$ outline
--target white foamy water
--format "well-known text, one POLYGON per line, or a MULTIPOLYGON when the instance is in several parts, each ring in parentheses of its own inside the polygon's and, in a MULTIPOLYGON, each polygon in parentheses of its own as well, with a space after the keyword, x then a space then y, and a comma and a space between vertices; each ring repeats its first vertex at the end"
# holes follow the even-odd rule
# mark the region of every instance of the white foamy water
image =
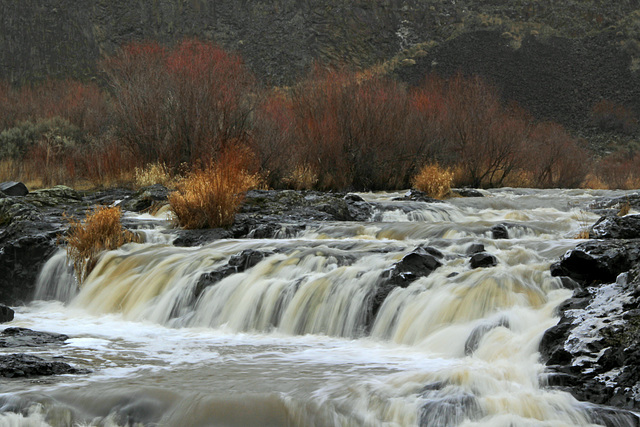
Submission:
POLYGON ((43 378, 0 380, 0 426, 157 426, 593 426, 585 405, 568 394, 539 386, 544 372, 537 350, 543 332, 557 322, 553 310, 571 294, 549 275, 549 265, 579 242, 574 238, 584 225, 598 217, 580 210, 596 196, 613 193, 572 190, 504 190, 486 191, 486 198, 454 199, 438 204, 390 201, 400 194, 362 194, 377 209, 370 223, 327 223, 289 239, 220 240, 199 248, 172 247, 170 234, 150 230, 167 219, 127 217, 148 223, 146 244, 132 244, 105 254, 79 290, 61 252, 53 257, 42 271, 37 297, 41 300, 19 309, 15 320, 8 325, 66 334, 70 337, 63 346, 19 350, 58 358, 92 373, 43 378), (442 252, 441 267, 403 288, 395 288, 374 305, 389 268, 420 245, 442 252), (496 267, 471 270, 466 252, 471 243, 480 243, 499 261, 496 267), (215 276, 243 251, 259 251, 262 257, 249 268, 239 267, 236 273, 215 276), (498 223, 506 225, 510 239, 494 240, 489 229, 498 223), (210 287, 201 283, 202 274, 211 274, 210 287))

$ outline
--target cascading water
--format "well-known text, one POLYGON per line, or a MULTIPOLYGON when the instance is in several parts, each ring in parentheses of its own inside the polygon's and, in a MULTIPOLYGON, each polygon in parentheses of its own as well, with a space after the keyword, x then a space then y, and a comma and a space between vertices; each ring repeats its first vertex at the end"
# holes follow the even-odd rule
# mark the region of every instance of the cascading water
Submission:
POLYGON ((538 359, 537 347, 544 331, 555 324, 554 309, 571 294, 549 272, 549 265, 575 244, 580 222, 597 219, 575 207, 590 201, 595 193, 579 190, 502 190, 488 191, 485 198, 453 199, 441 204, 390 201, 396 194, 362 194, 377 208, 370 223, 325 223, 290 239, 220 240, 199 248, 174 248, 164 234, 147 232, 152 243, 130 244, 104 255, 79 291, 62 252, 52 258, 42 271, 37 297, 41 300, 21 309, 12 325, 71 335, 65 346, 38 350, 43 354, 63 356, 76 366, 93 370, 91 374, 53 378, 42 381, 2 381, 0 425, 311 426, 593 426, 587 406, 563 392, 544 388, 544 370, 538 359), (371 309, 391 267, 419 246, 442 252, 441 266, 427 276, 391 290, 378 307, 371 309), (478 242, 498 260, 495 267, 470 269, 467 249, 478 242), (492 239, 491 226, 507 223, 509 240, 492 239), (254 257, 250 265, 234 263, 244 253, 254 257))

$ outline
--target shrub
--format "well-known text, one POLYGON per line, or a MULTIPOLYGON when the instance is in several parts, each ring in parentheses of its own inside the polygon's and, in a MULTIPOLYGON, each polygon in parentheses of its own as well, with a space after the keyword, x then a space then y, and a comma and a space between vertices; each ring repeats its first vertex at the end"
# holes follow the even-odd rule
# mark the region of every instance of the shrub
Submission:
POLYGON ((452 171, 447 168, 443 168, 437 164, 428 164, 421 168, 419 172, 412 180, 412 185, 417 189, 424 192, 430 197, 438 199, 441 199, 450 194, 452 180, 454 175, 452 171))
POLYGON ((123 228, 121 222, 122 213, 120 207, 97 207, 92 211, 88 212, 84 221, 69 219, 69 229, 63 240, 66 245, 67 258, 73 263, 77 280, 80 285, 82 284, 96 264, 100 254, 106 250, 114 250, 126 243, 136 242, 140 240, 137 235, 123 228))
POLYGON ((445 83, 443 96, 446 112, 440 123, 445 153, 443 159, 447 165, 459 165, 463 172, 461 183, 475 187, 486 186, 490 187, 501 186, 511 173, 521 165, 522 159, 520 154, 526 137, 527 125, 526 116, 517 108, 506 109, 502 105, 495 88, 487 84, 478 77, 468 78, 458 74, 445 83))
POLYGON ((177 191, 170 194, 169 201, 171 208, 175 215, 177 224, 188 229, 214 228, 231 225, 242 202, 246 191, 259 185, 259 179, 256 174, 252 174, 249 170, 252 160, 250 151, 243 147, 235 147, 224 150, 216 162, 212 162, 191 172, 177 184, 177 191))
POLYGON ((596 169, 598 178, 610 189, 632 189, 640 187, 640 154, 635 154, 621 151, 609 155, 598 162, 596 169))
POLYGON ((584 181, 589 170, 590 161, 586 149, 582 148, 576 139, 572 138, 562 126, 556 123, 543 122, 534 126, 528 138, 528 142, 525 152, 528 160, 524 168, 532 174, 533 184, 538 187, 546 188, 557 187, 577 187, 584 181))
POLYGON ((600 100, 592 109, 591 116, 594 124, 600 129, 604 131, 608 131, 619 132, 630 135, 635 133, 638 129, 638 117, 632 111, 621 105, 615 103, 609 100, 600 100))
POLYGON ((203 158, 212 158, 230 142, 247 139, 249 115, 253 107, 249 94, 254 82, 253 77, 244 66, 239 57, 228 53, 211 43, 194 40, 185 40, 169 50, 153 42, 132 43, 123 47, 113 56, 103 61, 102 66, 112 86, 115 100, 115 120, 121 142, 140 159, 142 164, 160 162, 176 169, 182 162, 193 162, 203 158))
POLYGON ((356 73, 342 70, 327 70, 317 66, 308 78, 294 88, 291 97, 293 122, 291 153, 298 154, 291 164, 306 165, 318 175, 317 189, 343 189, 352 188, 366 190, 386 189, 406 186, 420 158, 419 148, 424 140, 417 132, 412 120, 415 116, 410 97, 402 86, 392 80, 381 77, 360 78, 356 73))
POLYGON ((143 187, 157 184, 161 184, 167 187, 173 181, 173 177, 168 167, 163 163, 156 162, 158 163, 149 163, 143 168, 135 167, 135 182, 138 187, 143 187))

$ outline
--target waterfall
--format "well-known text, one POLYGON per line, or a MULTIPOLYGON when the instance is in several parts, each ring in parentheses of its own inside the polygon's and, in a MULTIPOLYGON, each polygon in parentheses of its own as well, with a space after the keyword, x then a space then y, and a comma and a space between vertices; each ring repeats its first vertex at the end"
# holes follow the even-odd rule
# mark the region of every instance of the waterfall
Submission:
MULTIPOLYGON (((544 371, 536 352, 543 332, 556 323, 555 308, 571 295, 549 272, 549 265, 576 244, 577 212, 567 199, 585 200, 586 192, 497 190, 477 199, 454 199, 438 204, 393 201, 394 194, 362 194, 376 209, 371 221, 324 223, 293 236, 276 239, 224 239, 196 248, 173 247, 170 238, 148 236, 147 243, 131 244, 103 254, 84 284, 78 288, 61 252, 48 261, 40 276, 37 298, 62 300, 67 306, 34 304, 29 322, 53 323, 63 332, 75 336, 65 353, 98 371, 86 380, 94 390, 85 397, 86 385, 53 386, 46 392, 65 404, 79 421, 96 418, 103 424, 126 425, 132 420, 155 425, 221 425, 412 426, 530 426, 593 425, 588 407, 566 393, 542 387, 544 371), (441 254, 438 269, 399 285, 389 280, 394 266, 419 247, 441 254), (470 246, 476 244, 495 257, 496 266, 472 269, 470 265, 470 246), (509 239, 494 239, 490 227, 500 224, 507 228, 509 239), (123 413, 153 402, 146 410, 123 413), (87 407, 84 416, 76 408, 87 407)), ((41 418, 48 410, 40 398, 25 393, 24 407, 41 418)))

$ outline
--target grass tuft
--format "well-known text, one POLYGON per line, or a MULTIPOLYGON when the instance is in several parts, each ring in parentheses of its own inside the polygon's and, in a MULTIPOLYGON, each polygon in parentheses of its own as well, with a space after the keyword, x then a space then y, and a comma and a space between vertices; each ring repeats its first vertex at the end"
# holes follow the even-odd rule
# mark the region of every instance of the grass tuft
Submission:
POLYGON ((169 201, 178 225, 187 229, 196 229, 222 227, 231 225, 244 198, 244 193, 250 189, 260 187, 260 179, 258 175, 252 174, 246 169, 251 160, 251 155, 248 150, 237 148, 223 153, 218 160, 190 173, 177 184, 177 191, 170 194, 169 201))
POLYGON ((429 164, 424 166, 416 176, 412 180, 412 185, 417 189, 426 193, 430 197, 438 199, 442 199, 450 194, 452 180, 454 175, 452 171, 447 168, 443 168, 437 164, 429 164))
POLYGON ((173 180, 172 174, 167 166, 161 162, 154 163, 149 163, 143 168, 135 167, 135 182, 138 187, 144 187, 159 184, 166 186, 170 186, 173 180))
POLYGON ((122 210, 118 207, 96 207, 93 211, 89 211, 83 221, 69 218, 69 229, 63 240, 66 245, 67 258, 73 263, 78 284, 82 284, 96 264, 100 253, 106 250, 114 250, 126 243, 139 242, 139 236, 132 232, 123 228, 121 222, 122 210))

